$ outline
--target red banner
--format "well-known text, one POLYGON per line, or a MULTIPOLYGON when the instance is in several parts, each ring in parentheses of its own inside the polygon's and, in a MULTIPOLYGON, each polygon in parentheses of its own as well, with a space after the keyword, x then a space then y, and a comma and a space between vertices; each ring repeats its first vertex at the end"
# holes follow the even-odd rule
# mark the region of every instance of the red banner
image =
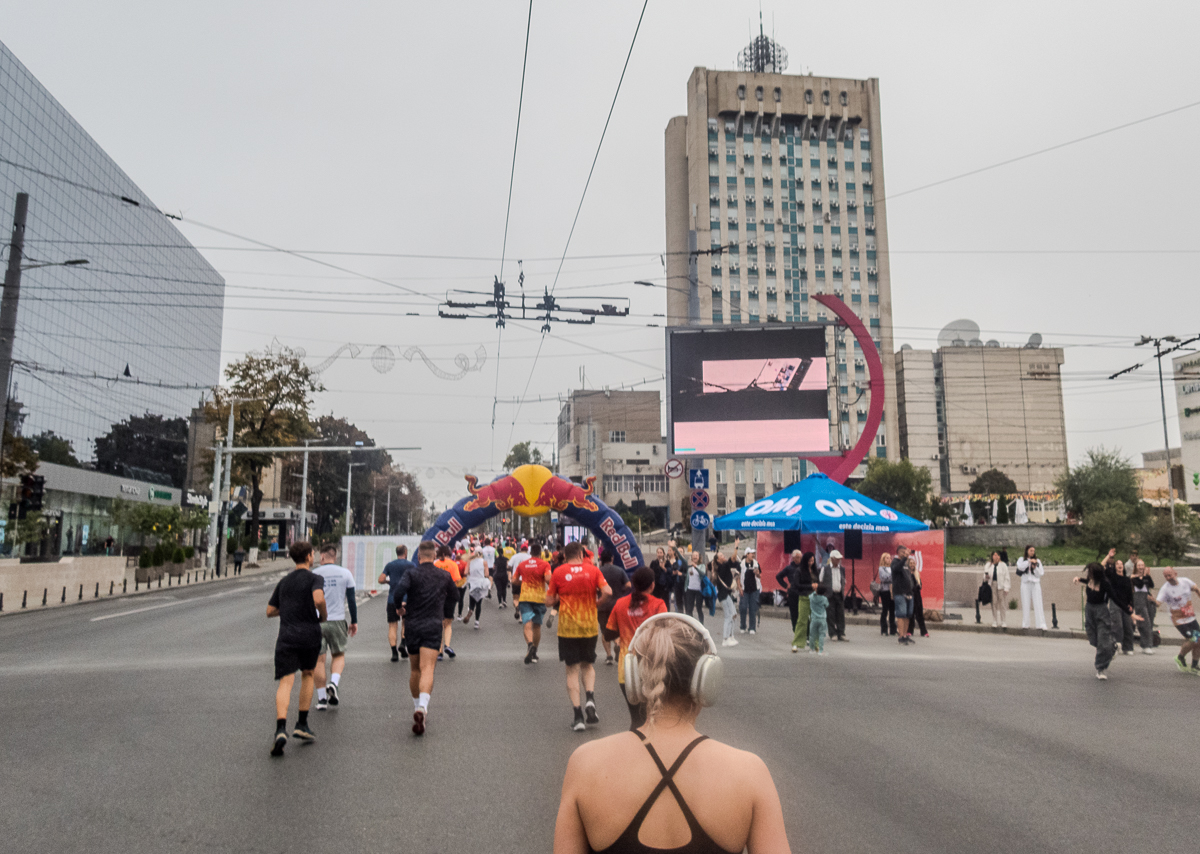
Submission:
MULTIPOLYGON (((919 532, 879 534, 863 533, 863 560, 843 560, 846 570, 848 587, 855 586, 869 602, 872 597, 869 586, 875 577, 881 554, 893 555, 897 546, 903 544, 912 550, 921 573, 922 597, 924 607, 935 610, 943 608, 945 579, 944 546, 945 532, 940 529, 919 532)), ((757 537, 757 557, 762 568, 763 589, 770 592, 781 588, 774 576, 792 558, 784 549, 784 534, 780 532, 758 532, 757 537)), ((844 552, 843 534, 839 532, 824 534, 801 534, 801 550, 815 552, 818 541, 827 550, 834 548, 844 552)))

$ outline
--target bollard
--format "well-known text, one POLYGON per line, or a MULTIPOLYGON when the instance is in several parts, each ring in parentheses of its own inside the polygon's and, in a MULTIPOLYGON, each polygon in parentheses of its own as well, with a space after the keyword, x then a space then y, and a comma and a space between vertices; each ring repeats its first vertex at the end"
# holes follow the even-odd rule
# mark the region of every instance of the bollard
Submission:
POLYGON ((115 587, 115 580, 110 580, 110 587, 109 596, 113 595, 115 587))
POLYGON ((80 584, 78 599, 78 601, 82 601, 83 595, 84 585, 80 584))
POLYGON ((158 586, 161 590, 162 582, 162 576, 160 575, 158 579, 158 586))
POLYGON ((3 592, 0 592, 0 612, 4 611, 3 610, 3 592))
POLYGON ((48 597, 48 588, 44 588, 42 605, 43 607, 47 605, 48 597))
POLYGON ((975 601, 975 620, 976 624, 981 624, 980 603, 977 598, 975 601))
POLYGON ((61 600, 62 603, 65 603, 66 589, 65 585, 63 588, 61 600))
POLYGON ((100 582, 96 582, 96 584, 94 598, 98 598, 99 597, 100 589, 100 582))
MULTIPOLYGON (((127 578, 123 580, 123 588, 122 592, 125 593, 127 592, 127 578)), ((136 579, 135 581, 135 591, 136 589, 136 579)))
POLYGON ((1051 607, 1052 609, 1052 626, 1054 629, 1058 629, 1058 623, 1055 603, 1052 603, 1051 607))
POLYGON ((137 580, 135 576, 135 592, 137 592, 139 588, 139 583, 138 578, 137 580))
POLYGON ((27 590, 23 591, 22 604, 21 606, 23 610, 26 608, 27 594, 27 590))

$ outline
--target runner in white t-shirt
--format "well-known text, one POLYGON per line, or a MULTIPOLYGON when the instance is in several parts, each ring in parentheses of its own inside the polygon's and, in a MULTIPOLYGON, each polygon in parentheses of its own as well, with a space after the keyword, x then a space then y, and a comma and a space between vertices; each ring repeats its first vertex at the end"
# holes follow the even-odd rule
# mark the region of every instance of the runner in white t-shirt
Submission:
POLYGON ((1166 606, 1170 611, 1173 624, 1185 638, 1175 662, 1180 670, 1200 677, 1200 628, 1191 599, 1192 595, 1200 596, 1197 586, 1191 579, 1178 577, 1176 570, 1172 566, 1163 569, 1164 582, 1157 596, 1157 602, 1166 606), (1189 651, 1192 655, 1192 663, 1189 668, 1185 659, 1189 651))
POLYGON ((313 571, 323 578, 328 617, 326 622, 321 624, 322 634, 321 649, 314 675, 314 683, 317 689, 317 710, 323 710, 339 704, 340 681, 345 665, 345 652, 348 645, 348 639, 357 633, 357 608, 355 598, 355 580, 352 572, 337 564, 337 546, 331 543, 321 548, 320 563, 313 571), (326 687, 325 670, 325 660, 327 652, 332 654, 329 683, 326 687), (349 627, 346 618, 348 609, 350 617, 349 627))

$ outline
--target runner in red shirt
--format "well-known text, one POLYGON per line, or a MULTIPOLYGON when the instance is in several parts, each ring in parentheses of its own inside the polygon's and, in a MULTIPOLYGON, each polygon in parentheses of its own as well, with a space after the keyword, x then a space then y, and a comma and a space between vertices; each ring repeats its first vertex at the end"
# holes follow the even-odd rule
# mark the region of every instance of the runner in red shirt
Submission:
POLYGON ((587 724, 599 723, 594 700, 596 643, 599 632, 597 609, 597 592, 607 601, 613 593, 600 571, 593 565, 583 563, 583 549, 579 543, 573 541, 564 550, 565 562, 553 571, 546 601, 549 606, 558 605, 559 617, 558 633, 559 657, 566 666, 567 691, 574 710, 573 730, 584 731, 587 724), (584 708, 580 707, 579 684, 581 676, 586 697, 584 708))
MULTIPOLYGON (((634 592, 617 600, 613 606, 605 628, 619 633, 618 668, 618 679, 623 695, 626 694, 625 681, 625 658, 634 634, 639 626, 650 616, 668 611, 666 604, 660 599, 649 594, 655 583, 654 571, 646 567, 639 567, 633 574, 631 580, 634 592)), ((646 723, 645 706, 628 703, 631 720, 630 731, 635 731, 646 723)))

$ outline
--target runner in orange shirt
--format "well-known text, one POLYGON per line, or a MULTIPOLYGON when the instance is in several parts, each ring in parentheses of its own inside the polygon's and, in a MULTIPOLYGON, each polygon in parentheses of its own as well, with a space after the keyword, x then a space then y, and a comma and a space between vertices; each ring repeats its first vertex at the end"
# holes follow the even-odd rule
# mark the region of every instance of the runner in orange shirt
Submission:
MULTIPOLYGON (((461 571, 458 562, 451 557, 451 549, 444 545, 438 547, 437 554, 438 558, 433 564, 449 573, 456 586, 460 590, 465 589, 461 571)), ((449 644, 452 637, 452 621, 444 626, 442 648, 438 654, 438 660, 442 660, 445 654, 454 659, 456 654, 449 644)))
POLYGON ((566 667, 567 692, 574 710, 573 729, 578 732, 585 730, 587 724, 598 724, 594 698, 596 645, 599 629, 597 610, 597 593, 607 602, 613 592, 595 565, 583 563, 583 549, 579 543, 573 541, 564 548, 564 563, 554 570, 547 594, 547 605, 558 605, 559 615, 558 635, 559 657, 566 667), (584 707, 579 706, 581 677, 586 697, 584 707))

